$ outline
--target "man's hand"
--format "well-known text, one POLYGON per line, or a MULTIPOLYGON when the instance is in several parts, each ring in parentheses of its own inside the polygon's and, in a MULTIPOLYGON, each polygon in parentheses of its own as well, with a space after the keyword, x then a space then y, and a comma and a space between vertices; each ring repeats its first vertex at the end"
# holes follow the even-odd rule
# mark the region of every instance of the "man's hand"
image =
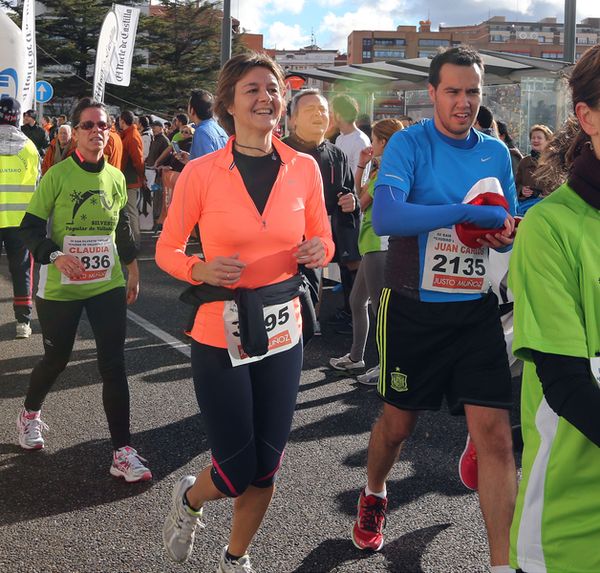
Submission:
POLYGON ((504 223, 504 229, 500 232, 493 234, 490 233, 486 234, 484 239, 477 239, 477 241, 481 246, 496 249, 500 249, 509 246, 514 242, 515 220, 509 213, 504 223))
POLYGON ((344 213, 352 213, 356 208, 356 199, 354 193, 347 193, 343 194, 338 192, 338 205, 344 213))

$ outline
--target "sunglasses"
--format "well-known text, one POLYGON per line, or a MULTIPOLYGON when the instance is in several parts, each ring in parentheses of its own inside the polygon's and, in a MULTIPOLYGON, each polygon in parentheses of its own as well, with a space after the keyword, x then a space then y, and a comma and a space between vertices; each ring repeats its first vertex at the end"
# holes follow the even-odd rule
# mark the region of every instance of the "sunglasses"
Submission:
POLYGON ((104 131, 110 128, 109 127, 108 122, 103 121, 94 122, 90 120, 80 123, 74 127, 87 131, 92 130, 96 126, 99 131, 104 131))

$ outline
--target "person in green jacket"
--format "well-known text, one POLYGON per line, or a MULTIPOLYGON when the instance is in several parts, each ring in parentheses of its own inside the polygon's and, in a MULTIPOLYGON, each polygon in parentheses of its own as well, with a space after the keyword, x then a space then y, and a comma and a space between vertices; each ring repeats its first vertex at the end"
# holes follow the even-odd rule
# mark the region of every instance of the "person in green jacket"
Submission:
POLYGON ((574 68, 569 81, 575 115, 551 143, 542 161, 541 177, 554 184, 564 182, 549 196, 529 210, 518 230, 510 264, 509 283, 514 295, 514 354, 525 361, 522 386, 521 411, 524 446, 521 480, 511 532, 511 565, 524 573, 597 573, 600 569, 600 418, 600 249, 600 44, 585 52, 574 68))

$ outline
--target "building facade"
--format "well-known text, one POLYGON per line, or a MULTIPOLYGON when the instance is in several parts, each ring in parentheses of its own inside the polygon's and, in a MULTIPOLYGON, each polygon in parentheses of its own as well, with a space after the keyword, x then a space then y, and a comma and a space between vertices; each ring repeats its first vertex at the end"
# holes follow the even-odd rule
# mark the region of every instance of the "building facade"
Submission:
MULTIPOLYGON (((543 58, 564 59, 564 24, 557 22, 555 18, 545 18, 537 22, 527 22, 507 21, 504 16, 495 16, 479 24, 470 26, 440 26, 438 31, 431 31, 431 21, 421 21, 418 28, 414 26, 398 26, 396 30, 384 31, 353 31, 348 37, 348 64, 354 64, 432 56, 439 48, 463 44, 468 44, 476 48, 543 58)), ((588 47, 600 42, 600 18, 587 18, 577 25, 576 34, 576 53, 578 58, 588 47)))

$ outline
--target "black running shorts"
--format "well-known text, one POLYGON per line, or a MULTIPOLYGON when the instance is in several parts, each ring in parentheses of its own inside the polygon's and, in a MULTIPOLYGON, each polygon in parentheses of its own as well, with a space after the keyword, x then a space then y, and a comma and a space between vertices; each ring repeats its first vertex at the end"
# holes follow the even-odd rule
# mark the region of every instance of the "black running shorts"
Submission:
POLYGON ((500 318, 497 298, 492 292, 475 301, 440 303, 421 302, 403 296, 388 288, 384 288, 381 295, 377 325, 377 338, 381 370, 377 392, 383 400, 401 409, 412 410, 439 410, 445 395, 451 414, 464 414, 464 405, 468 404, 507 409, 511 407, 512 399, 511 376, 500 318))

